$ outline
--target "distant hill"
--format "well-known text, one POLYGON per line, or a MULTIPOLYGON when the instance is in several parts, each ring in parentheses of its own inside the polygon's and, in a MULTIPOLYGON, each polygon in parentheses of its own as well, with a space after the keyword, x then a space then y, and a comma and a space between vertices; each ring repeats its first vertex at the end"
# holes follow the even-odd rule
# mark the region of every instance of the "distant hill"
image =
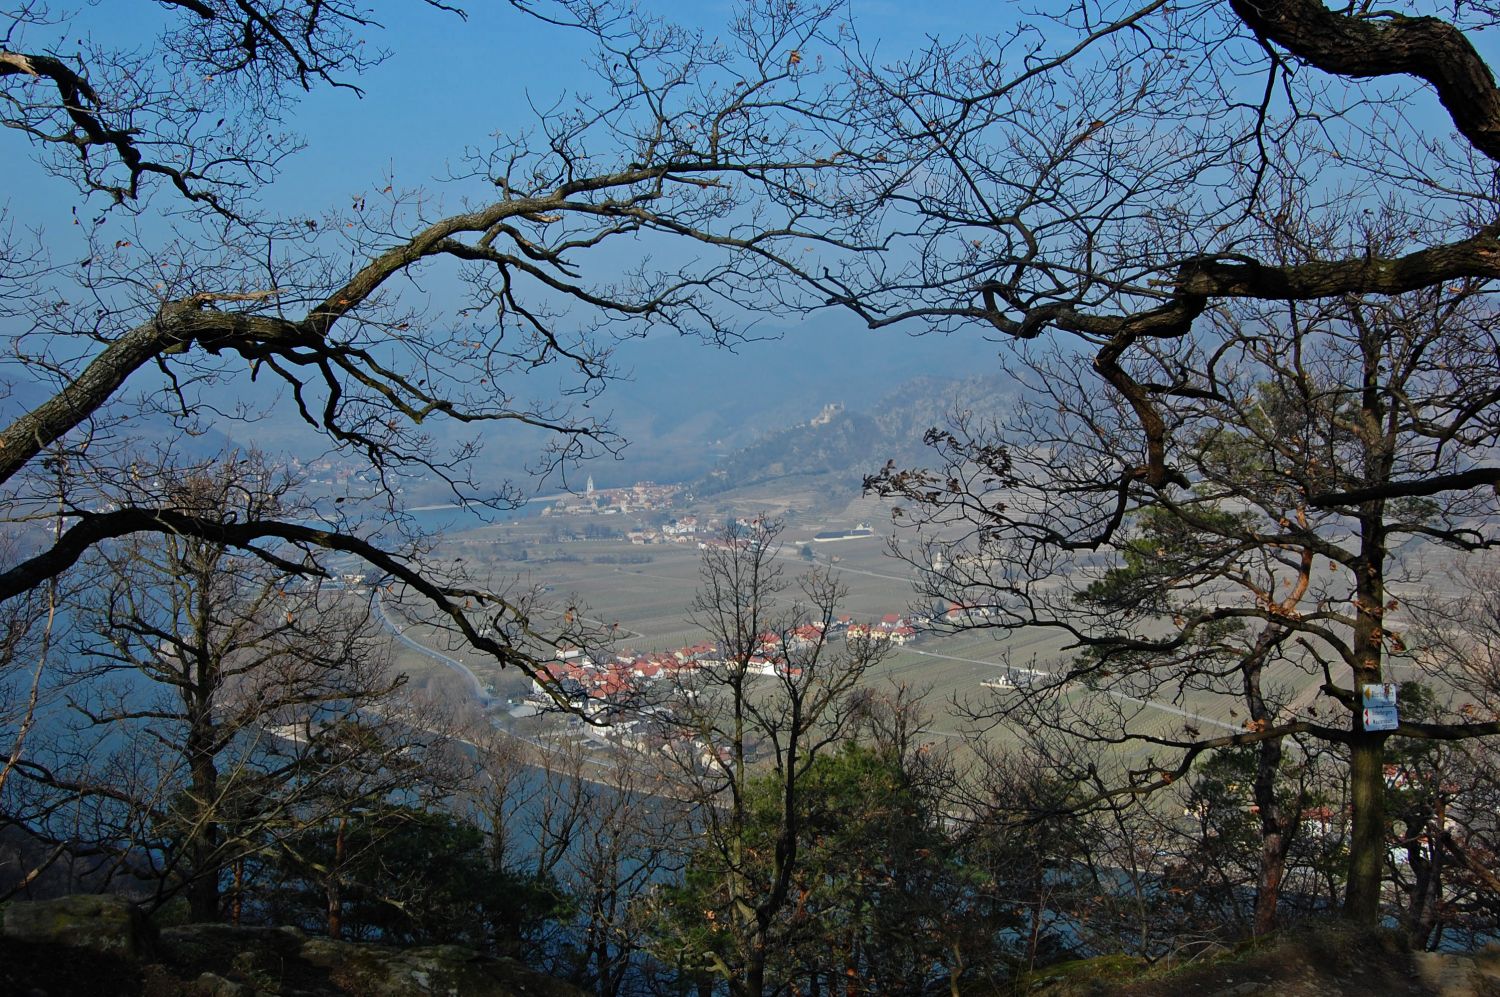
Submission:
POLYGON ((692 483, 693 494, 704 497, 795 478, 817 478, 830 500, 846 500, 858 491, 865 476, 878 470, 888 460, 911 465, 931 464, 932 456, 921 440, 927 429, 947 424, 954 411, 965 411, 982 418, 999 414, 1013 397, 1013 385, 996 375, 964 379, 923 376, 904 383, 862 412, 851 407, 767 434, 721 458, 712 470, 692 483))
MULTIPOLYGON (((916 420, 921 409, 914 396, 928 395, 934 412, 942 411, 945 388, 969 374, 995 366, 993 346, 940 335, 916 336, 894 330, 870 331, 837 314, 813 317, 800 326, 758 330, 761 337, 727 349, 709 347, 682 337, 659 337, 622 344, 616 359, 627 379, 610 385, 595 405, 630 443, 619 461, 593 461, 586 470, 601 488, 640 480, 689 481, 700 479, 719 463, 781 431, 813 418, 825 403, 843 403, 847 412, 877 414, 889 396, 916 420)), ((888 436, 898 430, 882 423, 880 432, 888 436)), ((853 428, 834 430, 852 433, 851 445, 861 431, 853 428)), ((798 456, 817 464, 815 451, 798 456)))

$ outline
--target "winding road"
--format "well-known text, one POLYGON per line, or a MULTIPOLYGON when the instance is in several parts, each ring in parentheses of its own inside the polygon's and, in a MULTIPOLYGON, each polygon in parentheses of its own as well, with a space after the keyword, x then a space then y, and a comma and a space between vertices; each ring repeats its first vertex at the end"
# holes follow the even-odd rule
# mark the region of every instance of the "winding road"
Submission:
POLYGON ((377 591, 374 596, 373 607, 376 616, 384 627, 400 642, 410 648, 441 663, 458 673, 467 681, 476 700, 484 707, 488 707, 494 703, 495 698, 487 693, 480 681, 470 668, 461 661, 421 644, 406 634, 403 627, 390 619, 384 609, 381 594, 377 591))

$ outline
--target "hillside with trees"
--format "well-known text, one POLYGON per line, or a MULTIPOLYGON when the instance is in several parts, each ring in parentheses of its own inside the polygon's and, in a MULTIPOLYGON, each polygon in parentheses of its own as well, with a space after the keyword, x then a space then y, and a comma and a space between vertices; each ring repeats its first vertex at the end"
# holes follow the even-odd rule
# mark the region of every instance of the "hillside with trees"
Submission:
POLYGON ((884 461, 910 462, 926 457, 921 440, 928 427, 943 424, 961 412, 966 418, 992 422, 1013 400, 1010 380, 992 376, 959 379, 924 377, 904 382, 872 405, 854 401, 829 417, 766 433, 760 439, 719 459, 710 472, 690 485, 693 493, 703 498, 733 489, 750 489, 791 478, 814 482, 831 501, 847 501, 859 494, 864 477, 884 461))

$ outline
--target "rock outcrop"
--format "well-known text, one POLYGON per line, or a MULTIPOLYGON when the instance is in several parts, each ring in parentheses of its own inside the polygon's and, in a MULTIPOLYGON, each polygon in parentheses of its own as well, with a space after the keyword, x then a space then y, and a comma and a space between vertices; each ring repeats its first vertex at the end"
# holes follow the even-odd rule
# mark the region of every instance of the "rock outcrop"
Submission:
POLYGON ((95 895, 75 895, 42 901, 11 902, 0 909, 0 935, 17 941, 75 947, 132 959, 148 959, 155 954, 155 937, 148 920, 137 906, 118 896, 99 894, 95 895))
POLYGON ((140 909, 121 898, 101 895, 9 904, 0 909, 0 993, 50 997, 117 995, 124 997, 328 997, 355 994, 371 997, 582 997, 582 991, 513 960, 493 958, 467 948, 447 945, 408 948, 338 941, 310 936, 292 928, 240 928, 217 924, 183 925, 156 931, 140 909))

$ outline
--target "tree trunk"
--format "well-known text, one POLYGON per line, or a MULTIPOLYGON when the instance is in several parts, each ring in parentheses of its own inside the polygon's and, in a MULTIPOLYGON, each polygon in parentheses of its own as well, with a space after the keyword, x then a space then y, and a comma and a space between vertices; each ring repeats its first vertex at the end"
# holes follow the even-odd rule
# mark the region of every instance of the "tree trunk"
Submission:
POLYGON ((342 902, 340 882, 342 864, 344 859, 345 845, 346 819, 341 817, 338 822, 335 837, 333 857, 325 888, 326 892, 327 928, 329 939, 339 940, 342 936, 342 902))
POLYGON ((1290 847, 1291 835, 1278 831, 1263 832, 1262 848, 1258 873, 1256 902, 1253 919, 1253 933, 1257 936, 1269 934, 1276 928, 1278 906, 1285 869, 1285 861, 1290 847))
POLYGON ((1425 814, 1419 828, 1418 823, 1408 819, 1406 829, 1408 867, 1415 878, 1407 915, 1406 930, 1410 946, 1419 950, 1435 948, 1435 938, 1441 927, 1439 911, 1443 888, 1445 850, 1442 829, 1446 819, 1445 804, 1440 797, 1433 812, 1425 814))
MULTIPOLYGON (((1383 573, 1387 554, 1381 502, 1370 502, 1361 516, 1360 556, 1354 566, 1355 579, 1352 677, 1354 701, 1352 705, 1354 733, 1350 753, 1351 826, 1347 888, 1343 917, 1361 925, 1374 926, 1379 920, 1386 837, 1384 806, 1384 734, 1363 731, 1362 685, 1381 683, 1384 634, 1385 591, 1383 573)), ((1367 402, 1366 411, 1375 411, 1375 406, 1367 402)), ((1366 476, 1378 479, 1378 472, 1369 472, 1366 476)))
MULTIPOLYGON (((1262 844, 1257 871, 1257 889, 1252 929, 1256 937, 1274 931, 1287 856, 1300 820, 1300 805, 1294 805, 1290 813, 1285 812, 1277 795, 1277 784, 1284 755, 1284 742, 1278 738, 1260 742, 1252 794, 1259 814, 1262 844)), ((1269 725, 1276 721, 1263 696, 1262 680, 1265 664, 1270 654, 1287 634, 1281 626, 1269 626, 1261 634, 1243 663, 1245 691, 1250 718, 1258 724, 1269 725)))
POLYGON ((190 918, 193 922, 204 923, 218 920, 220 895, 217 869, 195 870, 187 891, 190 918))
POLYGON ((1437 922, 1437 904, 1441 891, 1441 849, 1435 839, 1426 850, 1418 840, 1408 842, 1407 851, 1408 866, 1414 878, 1405 925, 1406 934, 1412 949, 1427 950, 1437 922))
POLYGON ((743 994, 747 997, 762 997, 765 991, 765 955, 763 951, 757 951, 751 955, 746 968, 744 976, 743 994))
POLYGON ((1351 748, 1350 768, 1352 823, 1349 850, 1348 882, 1343 914, 1347 919, 1365 925, 1375 925, 1379 919, 1385 851, 1383 750, 1384 738, 1377 735, 1358 734, 1351 748))
POLYGON ((207 736, 198 731, 189 735, 191 774, 189 796, 192 801, 190 840, 187 845, 191 878, 187 890, 190 918, 200 923, 218 921, 220 914, 220 825, 213 812, 217 804, 218 787, 217 772, 213 756, 205 746, 207 736))

